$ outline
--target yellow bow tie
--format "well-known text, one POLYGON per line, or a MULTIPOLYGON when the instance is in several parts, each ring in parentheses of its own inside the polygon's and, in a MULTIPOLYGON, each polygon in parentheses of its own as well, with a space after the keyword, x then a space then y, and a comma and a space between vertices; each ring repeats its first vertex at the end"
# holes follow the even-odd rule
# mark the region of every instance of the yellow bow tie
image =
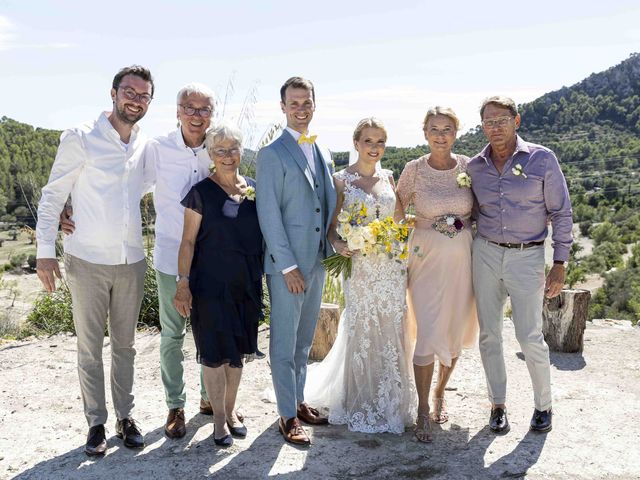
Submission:
POLYGON ((303 144, 305 143, 312 144, 316 141, 317 135, 313 135, 309 136, 303 133, 299 138, 297 142, 299 143, 297 144, 303 144))

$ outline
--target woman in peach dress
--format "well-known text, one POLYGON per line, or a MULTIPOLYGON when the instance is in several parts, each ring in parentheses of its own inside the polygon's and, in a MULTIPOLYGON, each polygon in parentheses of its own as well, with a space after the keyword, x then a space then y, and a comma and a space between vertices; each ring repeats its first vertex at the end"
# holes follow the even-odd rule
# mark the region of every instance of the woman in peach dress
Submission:
POLYGON ((473 197, 466 168, 468 157, 451 153, 459 123, 457 116, 450 108, 436 107, 428 110, 423 127, 431 153, 407 163, 397 184, 397 192, 404 212, 412 204, 415 209, 415 228, 411 239, 408 269, 408 300, 409 320, 416 323, 416 342, 413 361, 418 400, 418 413, 415 434, 419 441, 430 442, 433 438, 431 422, 443 423, 449 420, 444 401, 445 388, 462 350, 473 345, 477 337, 478 325, 471 273, 471 241, 470 217, 473 204, 473 197), (433 412, 429 406, 429 395, 436 357, 439 362, 438 378, 433 397, 433 412))

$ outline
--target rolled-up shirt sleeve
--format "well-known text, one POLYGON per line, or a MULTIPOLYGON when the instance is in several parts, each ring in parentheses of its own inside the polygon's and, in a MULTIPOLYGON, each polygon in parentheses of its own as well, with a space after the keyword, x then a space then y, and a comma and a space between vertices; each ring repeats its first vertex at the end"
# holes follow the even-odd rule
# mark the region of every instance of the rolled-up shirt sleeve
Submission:
POLYGON ((549 152, 547 160, 547 165, 544 182, 544 198, 549 220, 551 221, 552 229, 552 237, 553 257, 554 261, 561 261, 565 262, 569 259, 570 249, 573 241, 572 234, 572 228, 573 224, 572 215, 572 209, 566 181, 556 157, 553 153, 549 152))
POLYGON ((61 136, 60 144, 54 161, 47 185, 43 187, 38 208, 38 219, 36 229, 37 251, 37 258, 56 258, 55 246, 60 218, 60 214, 85 163, 85 154, 80 135, 72 130, 66 130, 61 136))

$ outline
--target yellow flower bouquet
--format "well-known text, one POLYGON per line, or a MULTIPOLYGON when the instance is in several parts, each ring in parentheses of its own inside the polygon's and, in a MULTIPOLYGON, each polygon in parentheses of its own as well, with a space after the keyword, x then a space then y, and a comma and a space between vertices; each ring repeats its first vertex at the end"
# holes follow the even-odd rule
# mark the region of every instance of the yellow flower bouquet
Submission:
MULTIPOLYGON (((337 233, 342 240, 346 241, 349 249, 353 251, 360 251, 363 256, 378 255, 402 263, 408 256, 408 248, 407 243, 409 235, 409 227, 405 222, 396 223, 390 215, 380 220, 376 212, 376 218, 367 223, 367 207, 363 204, 353 204, 343 209, 338 216, 337 233)), ((337 253, 322 261, 329 275, 338 276, 343 273, 346 278, 350 277, 352 269, 352 259, 337 253)))

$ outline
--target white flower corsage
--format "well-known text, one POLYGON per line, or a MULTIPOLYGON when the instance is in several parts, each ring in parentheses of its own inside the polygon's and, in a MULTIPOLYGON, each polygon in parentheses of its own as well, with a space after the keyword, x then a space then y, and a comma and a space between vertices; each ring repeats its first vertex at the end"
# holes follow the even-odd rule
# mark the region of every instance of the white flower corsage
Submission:
POLYGON ((469 188, 471 187, 471 179, 470 175, 466 172, 462 172, 458 174, 456 179, 457 183, 460 188, 464 187, 469 188))
POLYGON ((256 196, 256 192, 254 187, 248 185, 244 192, 243 197, 248 200, 253 201, 255 201, 256 196))
POLYGON ((512 169, 512 173, 516 176, 522 176, 525 180, 527 177, 528 176, 524 173, 522 165, 518 163, 512 169))

